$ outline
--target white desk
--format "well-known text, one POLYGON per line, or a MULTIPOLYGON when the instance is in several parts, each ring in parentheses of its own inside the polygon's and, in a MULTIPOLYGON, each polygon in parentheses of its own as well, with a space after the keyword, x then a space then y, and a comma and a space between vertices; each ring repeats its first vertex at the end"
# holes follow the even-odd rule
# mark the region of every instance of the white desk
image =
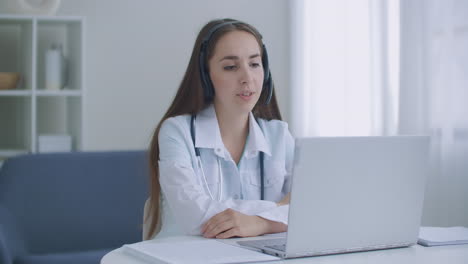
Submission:
MULTIPOLYGON (((381 264, 438 264, 442 263, 459 264, 468 264, 468 244, 464 245, 429 247, 424 247, 417 245, 406 248, 392 249, 364 252, 353 253, 313 257, 284 260, 269 262, 267 263, 309 263, 332 264, 360 264, 364 263, 381 264)), ((145 262, 128 254, 121 248, 109 252, 103 258, 100 264, 144 264, 145 262)), ((155 241, 146 241, 140 243, 153 243, 171 241, 203 240, 205 238, 199 237, 183 236, 185 237, 175 237, 163 239, 155 241)), ((246 238, 246 240, 253 239, 259 238, 246 238)))

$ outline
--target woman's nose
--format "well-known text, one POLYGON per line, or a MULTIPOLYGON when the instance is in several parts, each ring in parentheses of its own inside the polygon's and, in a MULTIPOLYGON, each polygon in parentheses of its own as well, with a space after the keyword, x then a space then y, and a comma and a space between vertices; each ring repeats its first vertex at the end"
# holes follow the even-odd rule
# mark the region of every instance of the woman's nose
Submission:
POLYGON ((250 83, 253 79, 253 75, 252 70, 248 67, 242 67, 242 69, 240 73, 240 80, 241 84, 246 84, 250 83))

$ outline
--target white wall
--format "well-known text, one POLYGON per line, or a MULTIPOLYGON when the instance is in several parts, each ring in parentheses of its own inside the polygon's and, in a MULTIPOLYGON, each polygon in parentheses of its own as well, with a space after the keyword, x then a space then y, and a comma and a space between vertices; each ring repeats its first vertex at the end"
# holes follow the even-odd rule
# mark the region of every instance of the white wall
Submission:
POLYGON ((166 1, 146 0, 131 1, 127 0, 63 0, 57 15, 70 15, 83 16, 87 18, 86 51, 86 65, 87 83, 84 146, 85 150, 147 149, 154 128, 168 107, 177 89, 187 65, 197 33, 205 23, 212 19, 227 17, 243 20, 257 27, 264 37, 269 54, 271 69, 275 82, 277 95, 284 119, 289 120, 288 104, 289 98, 289 37, 288 0, 242 0, 230 1, 208 0, 191 1, 177 0, 166 1))

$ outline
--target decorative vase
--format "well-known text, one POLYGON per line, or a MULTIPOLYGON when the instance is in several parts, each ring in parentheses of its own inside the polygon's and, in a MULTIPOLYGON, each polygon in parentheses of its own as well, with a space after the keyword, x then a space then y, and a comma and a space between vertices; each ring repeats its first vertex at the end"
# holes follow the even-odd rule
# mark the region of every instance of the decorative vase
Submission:
POLYGON ((46 51, 45 56, 45 89, 50 90, 58 90, 64 88, 66 80, 66 64, 64 56, 62 50, 62 46, 59 44, 52 44, 52 46, 46 51))

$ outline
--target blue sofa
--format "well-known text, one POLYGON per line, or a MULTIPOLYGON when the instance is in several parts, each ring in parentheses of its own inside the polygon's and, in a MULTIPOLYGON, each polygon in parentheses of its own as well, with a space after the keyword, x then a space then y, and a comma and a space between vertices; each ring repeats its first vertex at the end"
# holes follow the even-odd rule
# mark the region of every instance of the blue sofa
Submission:
POLYGON ((89 152, 34 154, 15 157, 7 160, 0 170, 0 264, 45 263, 49 264, 62 263, 97 264, 106 253, 125 244, 141 241, 144 203, 148 196, 148 165, 146 151, 131 151, 127 152, 89 152))

